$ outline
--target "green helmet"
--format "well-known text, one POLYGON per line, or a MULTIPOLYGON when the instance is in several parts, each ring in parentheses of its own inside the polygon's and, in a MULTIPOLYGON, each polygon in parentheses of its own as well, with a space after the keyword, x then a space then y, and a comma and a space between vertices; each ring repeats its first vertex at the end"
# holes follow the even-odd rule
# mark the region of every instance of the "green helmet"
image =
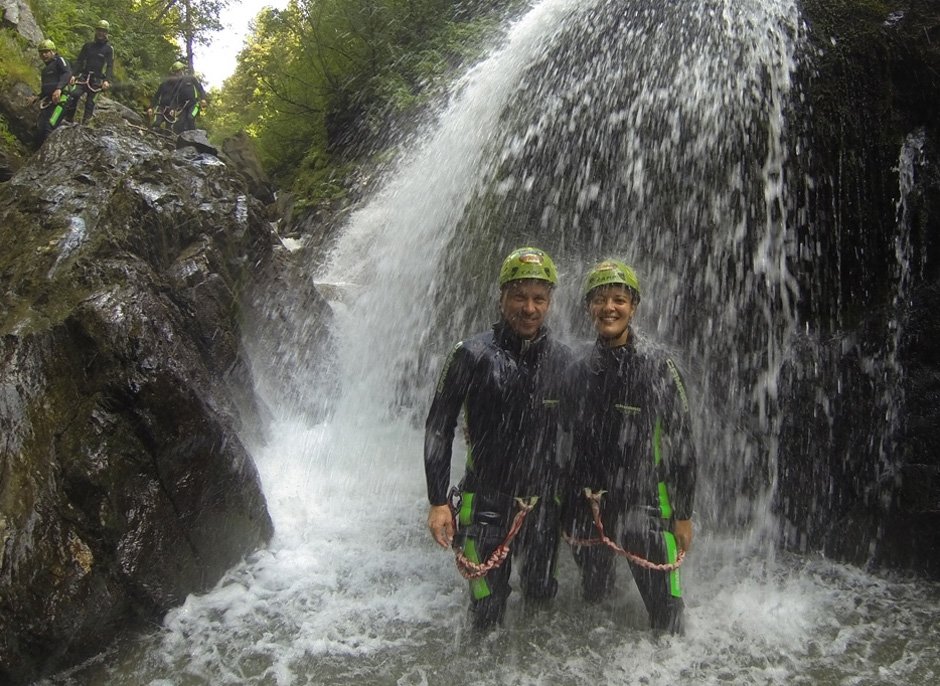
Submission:
POLYGON ((107 20, 100 20, 96 25, 96 29, 99 30, 110 31, 110 25, 107 20))
POLYGON ((625 285, 635 293, 635 302, 639 302, 640 286, 636 274, 632 268, 617 260, 610 259, 599 262, 588 274, 583 285, 583 295, 586 299, 594 289, 603 286, 618 284, 625 285))
POLYGON ((38 52, 51 51, 55 51, 56 47, 54 43, 51 39, 46 39, 41 41, 38 45, 38 52))
POLYGON ((171 68, 171 72, 174 73, 184 71, 186 67, 186 65, 180 61, 177 61, 172 64, 171 68))
POLYGON ((553 287, 557 282, 557 270, 552 260, 547 253, 539 249, 531 247, 523 247, 515 250, 507 256, 502 264, 499 274, 499 284, 501 288, 510 281, 526 279, 534 279, 548 281, 553 287))

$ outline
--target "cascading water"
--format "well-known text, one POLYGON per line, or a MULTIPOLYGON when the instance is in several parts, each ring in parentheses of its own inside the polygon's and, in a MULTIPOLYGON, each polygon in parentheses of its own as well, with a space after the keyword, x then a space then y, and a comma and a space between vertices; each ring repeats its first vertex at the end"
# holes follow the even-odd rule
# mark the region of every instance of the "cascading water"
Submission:
POLYGON ((774 558, 770 510, 779 428, 779 379, 795 324, 788 232, 788 111, 801 28, 794 0, 696 0, 656 3, 625 0, 541 0, 509 29, 502 47, 467 73, 437 122, 371 201, 353 215, 317 280, 335 286, 335 360, 342 386, 327 422, 306 424, 291 407, 272 428, 272 441, 254 450, 277 533, 272 545, 232 571, 215 590, 171 611, 160 629, 53 681, 84 684, 498 684, 641 683, 836 684, 925 683, 940 674, 936 614, 940 599, 913 582, 889 582, 817 559, 774 558), (563 269, 551 323, 562 338, 575 342, 587 335, 576 292, 586 264, 611 254, 636 266, 645 290, 637 326, 683 359, 694 397, 702 467, 696 545, 685 569, 689 630, 684 638, 655 638, 644 630, 645 614, 634 590, 623 587, 610 606, 582 606, 572 562, 562 554, 560 594, 551 608, 530 616, 511 598, 506 627, 477 643, 464 634, 465 588, 449 557, 434 546, 426 531, 421 425, 441 359, 454 341, 488 325, 496 313, 495 272, 506 251, 527 242, 547 249, 563 269))

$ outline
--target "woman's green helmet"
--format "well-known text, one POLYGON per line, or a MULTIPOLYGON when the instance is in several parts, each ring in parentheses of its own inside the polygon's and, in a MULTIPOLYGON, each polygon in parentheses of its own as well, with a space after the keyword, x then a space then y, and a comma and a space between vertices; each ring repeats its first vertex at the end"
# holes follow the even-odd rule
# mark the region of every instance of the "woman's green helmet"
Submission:
POLYGON ((619 284, 625 285, 635 293, 634 300, 639 303, 640 287, 636 274, 632 268, 617 260, 609 259, 599 262, 588 274, 583 285, 583 296, 586 300, 594 289, 603 286, 619 284))
POLYGON ((526 279, 535 279, 549 282, 553 287, 557 282, 557 270, 550 256, 542 250, 531 247, 523 247, 515 250, 507 256, 502 264, 499 274, 499 284, 501 288, 511 281, 526 279))
POLYGON ((53 53, 56 49, 54 42, 50 39, 46 39, 41 41, 38 45, 38 52, 53 51, 53 53))

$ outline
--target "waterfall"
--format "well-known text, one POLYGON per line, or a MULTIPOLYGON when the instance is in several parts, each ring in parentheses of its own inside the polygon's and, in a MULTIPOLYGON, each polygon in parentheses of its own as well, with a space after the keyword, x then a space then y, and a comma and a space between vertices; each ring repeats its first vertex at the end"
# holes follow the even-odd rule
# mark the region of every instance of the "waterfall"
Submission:
MULTIPOLYGON (((339 380, 328 421, 306 421, 292 408, 278 408, 269 443, 253 448, 277 533, 270 547, 246 560, 209 593, 192 597, 168 614, 161 628, 56 679, 62 684, 370 684, 760 683, 924 683, 937 674, 940 629, 928 618, 940 601, 914 582, 889 582, 825 560, 774 554, 772 503, 780 435, 781 376, 796 329, 789 157, 800 144, 792 138, 794 75, 803 31, 796 0, 540 0, 510 26, 501 45, 461 79, 437 118, 372 199, 352 214, 328 259, 310 278, 331 286, 335 347, 329 362, 339 380), (624 574, 611 604, 583 607, 571 557, 562 551, 560 594, 550 608, 531 616, 511 597, 506 627, 479 641, 465 635, 466 591, 449 555, 435 547, 427 534, 421 427, 441 361, 454 342, 489 325, 496 313, 496 272, 504 253, 526 243, 546 249, 560 266, 560 282, 549 323, 561 338, 576 345, 588 337, 578 289, 587 265, 606 256, 618 256, 637 268, 644 292, 637 328, 682 361, 693 401, 701 464, 696 543, 685 569, 688 632, 684 638, 650 636, 641 602, 624 574)), ((460 446, 455 446, 454 477, 460 473, 460 446)), ((303 382, 306 370, 300 365, 290 373, 303 382)))

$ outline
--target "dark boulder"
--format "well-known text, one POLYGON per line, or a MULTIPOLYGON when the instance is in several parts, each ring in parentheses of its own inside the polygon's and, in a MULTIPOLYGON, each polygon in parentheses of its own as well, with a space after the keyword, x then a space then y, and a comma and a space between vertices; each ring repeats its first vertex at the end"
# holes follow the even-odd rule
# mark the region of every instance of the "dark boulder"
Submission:
POLYGON ((257 198, 267 205, 273 204, 276 199, 274 195, 274 187, 263 167, 258 156, 257 150, 251 138, 244 131, 240 131, 222 142, 222 152, 244 176, 248 185, 249 191, 257 198))
POLYGON ((155 619, 190 593, 209 589, 229 567, 270 539, 272 529, 255 467, 241 440, 257 419, 250 369, 243 353, 239 323, 246 290, 254 285, 254 272, 270 264, 275 237, 259 205, 219 159, 190 148, 170 152, 127 124, 60 127, 0 191, 0 475, 0 683, 23 683, 94 653, 135 622, 155 619))
POLYGON ((8 87, 0 88, 0 119, 5 122, 8 129, 15 138, 30 147, 34 147, 39 109, 39 102, 35 92, 26 84, 18 82, 8 87))

